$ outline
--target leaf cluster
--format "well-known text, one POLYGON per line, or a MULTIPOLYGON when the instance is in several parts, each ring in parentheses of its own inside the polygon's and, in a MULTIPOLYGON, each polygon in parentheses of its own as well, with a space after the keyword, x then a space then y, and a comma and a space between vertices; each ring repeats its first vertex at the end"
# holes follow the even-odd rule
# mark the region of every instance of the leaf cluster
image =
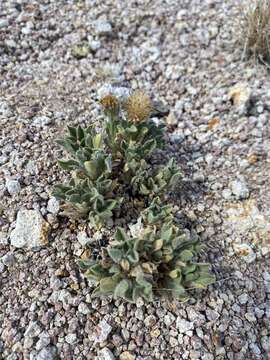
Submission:
POLYGON ((68 134, 65 139, 57 141, 67 152, 69 157, 63 160, 59 160, 59 164, 63 169, 71 174, 69 182, 55 186, 54 196, 68 203, 80 214, 87 217, 98 229, 120 209, 123 200, 129 201, 129 197, 146 196, 146 200, 155 196, 161 196, 166 191, 173 188, 182 174, 172 158, 166 166, 161 166, 154 170, 149 160, 154 150, 163 146, 163 126, 157 125, 148 118, 134 122, 124 116, 117 99, 109 95, 102 102, 107 119, 104 123, 104 129, 98 133, 93 126, 84 129, 80 126, 76 127, 68 127, 68 134))
POLYGON ((154 199, 150 207, 143 212, 143 226, 135 233, 129 234, 121 228, 116 229, 114 242, 110 245, 102 259, 95 261, 81 261, 80 264, 87 278, 95 282, 96 286, 92 296, 111 295, 115 298, 119 297, 133 303, 140 297, 149 302, 153 301, 155 292, 170 298, 172 297, 181 301, 189 299, 188 288, 199 288, 204 289, 216 279, 209 272, 209 264, 195 262, 202 247, 198 237, 194 232, 181 229, 173 223, 172 208, 166 205, 161 206, 159 199, 154 199))

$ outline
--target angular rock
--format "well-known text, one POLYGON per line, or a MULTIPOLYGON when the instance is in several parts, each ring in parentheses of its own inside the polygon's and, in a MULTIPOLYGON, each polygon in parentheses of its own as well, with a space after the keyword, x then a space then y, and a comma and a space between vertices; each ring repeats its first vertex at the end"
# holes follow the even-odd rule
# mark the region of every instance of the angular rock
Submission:
POLYGON ((170 112, 166 119, 167 124, 170 126, 172 126, 177 125, 178 121, 174 113, 172 112, 170 112))
POLYGON ((57 349, 53 346, 49 346, 40 350, 36 357, 36 360, 53 360, 57 359, 57 349))
POLYGON ((0 19, 0 28, 4 28, 9 26, 9 21, 6 19, 0 19))
POLYGON ((236 198, 240 200, 241 199, 247 199, 249 196, 249 191, 245 182, 244 181, 236 180, 234 181, 232 181, 231 186, 232 192, 236 197, 236 198))
POLYGON ((0 245, 8 245, 8 237, 6 233, 0 231, 0 245))
POLYGON ((156 321, 156 319, 154 315, 150 315, 146 317, 144 321, 145 326, 148 327, 153 327, 155 325, 156 321))
POLYGON ((40 326, 37 321, 32 321, 28 326, 24 334, 24 337, 28 337, 31 338, 36 337, 40 334, 42 330, 40 326))
POLYGON ((60 204, 58 200, 54 197, 53 197, 49 199, 47 206, 47 210, 51 213, 56 215, 59 211, 60 207, 60 204))
POLYGON ((270 337, 264 336, 261 339, 261 344, 263 349, 269 354, 270 354, 270 337))
POLYGON ((92 40, 90 41, 89 42, 89 46, 91 50, 91 51, 96 52, 99 48, 100 50, 101 44, 102 43, 98 40, 92 40))
POLYGON ((97 35, 107 35, 111 34, 112 30, 112 26, 111 25, 107 20, 103 19, 99 19, 94 22, 94 29, 97 35))
POLYGON ((86 232, 84 231, 82 231, 78 233, 77 237, 78 241, 83 247, 90 243, 94 241, 93 239, 89 238, 86 232))
POLYGON ((36 127, 41 128, 46 126, 50 124, 51 123, 51 119, 49 117, 45 116, 38 116, 36 117, 35 117, 32 124, 36 127))
POLYGON ((115 360, 115 358, 113 354, 110 349, 106 348, 104 348, 98 352, 98 360, 115 360))
POLYGON ((15 260, 15 256, 11 253, 8 253, 6 254, 2 257, 0 258, 2 262, 5 266, 10 267, 15 264, 16 258, 15 260))
POLYGON ((90 313, 90 311, 89 307, 86 303, 82 302, 81 302, 78 307, 78 311, 83 314, 86 315, 90 313))
POLYGON ((20 210, 17 215, 16 225, 15 229, 11 233, 10 237, 11 245, 17 248, 23 248, 21 247, 32 248, 46 245, 48 242, 47 234, 49 229, 49 225, 45 221, 37 210, 20 210))
POLYGON ((96 327, 95 330, 95 334, 93 339, 95 343, 100 343, 106 340, 108 340, 107 339, 109 335, 112 330, 112 329, 111 325, 106 322, 106 320, 102 320, 96 327))
POLYGON ((128 351, 125 351, 121 353, 119 357, 119 360, 135 360, 136 358, 133 354, 128 351))
POLYGON ((72 345, 76 344, 78 340, 77 337, 76 333, 69 333, 71 334, 67 334, 65 337, 65 341, 69 344, 72 345))
POLYGON ((39 339, 36 344, 35 347, 37 351, 38 349, 38 351, 46 347, 50 344, 50 340, 51 341, 48 333, 44 331, 40 334, 39 335, 39 339))
POLYGON ((7 190, 11 196, 18 194, 20 192, 21 188, 19 181, 11 179, 7 179, 6 182, 6 186, 7 190))
POLYGON ((163 320, 166 326, 168 327, 175 321, 175 317, 172 313, 168 312, 164 317, 163 320))
POLYGON ((194 326, 193 322, 186 321, 186 320, 179 317, 177 317, 176 323, 176 327, 179 331, 181 333, 185 333, 190 330, 193 330, 194 328, 194 326))

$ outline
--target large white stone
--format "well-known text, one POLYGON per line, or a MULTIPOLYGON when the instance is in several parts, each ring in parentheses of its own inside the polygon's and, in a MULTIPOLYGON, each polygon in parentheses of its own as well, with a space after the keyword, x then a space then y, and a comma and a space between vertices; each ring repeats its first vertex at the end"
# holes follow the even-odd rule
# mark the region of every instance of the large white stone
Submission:
POLYGON ((226 215, 225 219, 224 224, 226 231, 230 231, 232 240, 237 243, 241 243, 243 238, 251 243, 256 242, 261 245, 265 246, 269 248, 270 240, 270 221, 268 217, 263 212, 258 209, 256 202, 252 199, 248 200, 245 200, 238 203, 228 203, 226 206, 226 215))
POLYGON ((38 211, 34 210, 20 210, 17 215, 16 225, 15 229, 11 233, 10 237, 11 243, 14 247, 20 248, 24 247, 28 248, 32 248, 46 245, 48 242, 47 234, 48 232, 49 226, 42 217, 38 211))

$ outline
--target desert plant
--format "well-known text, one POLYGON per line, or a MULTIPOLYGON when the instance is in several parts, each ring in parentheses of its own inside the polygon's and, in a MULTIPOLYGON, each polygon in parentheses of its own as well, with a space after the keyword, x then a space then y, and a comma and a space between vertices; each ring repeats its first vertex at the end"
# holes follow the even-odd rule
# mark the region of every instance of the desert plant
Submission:
POLYGON ((141 212, 141 217, 143 221, 145 224, 154 225, 162 224, 165 222, 167 223, 172 221, 173 219, 173 214, 174 210, 172 206, 167 204, 163 205, 161 200, 159 197, 155 197, 151 203, 148 208, 141 212))
POLYGON ((57 141, 69 153, 69 159, 59 160, 59 165, 66 171, 71 172, 71 179, 65 184, 55 185, 54 196, 68 203, 83 216, 88 216, 92 224, 99 227, 113 215, 114 210, 119 209, 124 197, 127 201, 130 196, 149 196, 149 199, 157 195, 161 196, 164 191, 174 186, 180 176, 180 172, 174 161, 170 161, 167 165, 154 170, 149 162, 149 157, 156 148, 163 146, 163 126, 157 125, 149 118, 151 110, 151 102, 148 96, 141 92, 136 92, 127 98, 125 102, 121 101, 113 95, 109 94, 103 97, 100 102, 106 118, 103 131, 97 132, 93 126, 87 128, 77 127, 68 127, 68 134, 65 139, 57 141))
POLYGON ((270 0, 255 0, 248 5, 247 8, 243 9, 243 20, 241 23, 241 41, 244 47, 243 56, 244 57, 251 55, 265 63, 266 62, 270 63, 270 0))
POLYGON ((121 228, 116 229, 115 240, 106 250, 105 254, 100 260, 92 261, 80 261, 80 266, 85 272, 85 276, 97 284, 92 296, 111 295, 115 298, 119 297, 134 303, 140 296, 147 301, 153 301, 155 293, 159 293, 163 296, 172 297, 185 302, 189 297, 188 288, 205 288, 215 280, 213 275, 209 274, 209 265, 195 262, 201 247, 198 236, 193 232, 182 230, 172 223, 171 218, 167 218, 172 209, 159 206, 159 201, 155 200, 144 219, 146 224, 130 236, 121 228), (154 225, 157 220, 150 216, 150 225, 147 219, 155 207, 160 218, 167 219, 163 225, 154 225))
POLYGON ((60 160, 59 164, 64 170, 72 172, 72 178, 67 184, 61 185, 56 185, 54 189, 54 196, 69 203, 73 208, 77 210, 80 215, 84 216, 88 215, 91 223, 99 228, 105 220, 109 219, 112 215, 112 211, 119 206, 121 202, 121 198, 114 195, 114 184, 111 178, 112 170, 112 165, 111 156, 105 153, 103 140, 101 134, 97 134, 92 127, 83 130, 80 126, 76 128, 68 127, 69 133, 65 140, 58 141, 67 151, 71 158, 67 160, 60 160))
POLYGON ((163 127, 157 125, 149 118, 152 108, 150 98, 141 92, 136 92, 124 100, 110 94, 103 97, 100 102, 106 118, 102 131, 97 132, 93 126, 87 128, 77 127, 69 127, 67 137, 57 142, 69 153, 69 158, 59 161, 59 165, 70 174, 69 182, 55 186, 54 195, 72 206, 80 215, 88 217, 92 224, 98 228, 114 215, 115 210, 121 210, 122 201, 128 204, 133 200, 136 205, 142 203, 145 210, 137 209, 138 221, 126 231, 120 227, 116 231, 114 241, 106 248, 102 249, 101 254, 97 259, 81 260, 80 265, 87 278, 95 282, 96 286, 93 296, 110 295, 134 302, 140 297, 152 302, 156 293, 182 300, 188 299, 188 288, 204 288, 215 280, 210 273, 208 265, 197 262, 201 246, 198 236, 192 231, 176 226, 173 206, 164 203, 166 192, 174 187, 182 175, 173 158, 164 166, 151 166, 150 157, 154 150, 163 146, 163 127))
POLYGON ((139 167, 135 168, 134 175, 131 180, 133 191, 137 192, 142 195, 146 195, 150 197, 161 195, 165 191, 174 187, 178 181, 181 176, 181 173, 173 158, 171 159, 166 166, 160 167, 157 171, 153 176, 151 174, 152 172, 147 163, 143 160, 140 161, 139 167))

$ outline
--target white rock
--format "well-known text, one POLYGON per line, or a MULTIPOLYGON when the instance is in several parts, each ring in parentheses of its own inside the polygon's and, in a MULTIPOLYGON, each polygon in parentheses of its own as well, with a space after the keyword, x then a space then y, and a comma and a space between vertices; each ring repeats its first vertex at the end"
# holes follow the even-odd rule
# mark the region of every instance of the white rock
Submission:
POLYGON ((43 332, 39 335, 39 339, 35 346, 36 350, 38 350, 38 351, 44 348, 50 344, 50 337, 48 333, 44 331, 45 332, 43 332))
POLYGON ((44 127, 45 126, 50 124, 51 123, 51 119, 49 117, 45 116, 38 116, 33 119, 33 123, 32 124, 37 127, 40 128, 44 127))
POLYGON ((72 345, 76 343, 77 341, 77 337, 76 333, 71 333, 65 336, 65 340, 68 344, 72 345))
POLYGON ((32 321, 28 326, 24 334, 24 337, 29 337, 31 338, 36 337, 40 334, 42 330, 38 323, 36 321, 32 321))
POLYGON ((8 39, 6 40, 5 41, 6 46, 12 48, 16 48, 17 46, 16 42, 14 40, 10 39, 11 40, 8 39))
POLYGON ((242 305, 247 303, 248 301, 248 294, 245 293, 241 294, 238 298, 239 302, 241 303, 239 304, 243 304, 242 305))
POLYGON ((90 42, 89 40, 89 45, 90 49, 94 52, 98 50, 98 48, 99 50, 101 46, 101 42, 98 40, 91 40, 90 42))
POLYGON ((212 164, 214 160, 214 156, 213 155, 209 153, 209 155, 208 153, 205 157, 205 160, 208 165, 211 165, 212 164))
POLYGON ((95 330, 94 338, 93 339, 95 343, 100 343, 106 340, 108 340, 107 339, 109 335, 112 330, 112 329, 111 325, 106 322, 106 320, 102 320, 97 326, 95 330))
POLYGON ((244 181, 236 180, 234 181, 232 181, 231 184, 232 193, 236 196, 237 199, 247 199, 249 196, 249 191, 245 182, 244 181))
POLYGON ((262 347, 266 352, 270 352, 270 337, 264 336, 261 339, 261 343, 262 347))
POLYGON ((32 31, 31 27, 26 26, 21 29, 22 34, 26 35, 30 35, 32 31))
POLYGON ((25 167, 25 171, 26 170, 28 174, 33 175, 34 175, 38 174, 38 170, 37 166, 35 162, 31 160, 29 160, 26 165, 25 167))
POLYGON ((38 354, 37 353, 36 360, 53 360, 57 358, 57 353, 56 348, 52 346, 47 346, 49 347, 43 348, 38 354))
POLYGON ((189 330, 193 330, 194 328, 194 326, 193 322, 186 321, 186 320, 179 317, 177 317, 176 323, 176 327, 179 331, 181 333, 185 333, 189 331, 189 330))
POLYGON ((54 197, 50 198, 47 205, 47 209, 50 213, 55 214, 57 214, 58 213, 60 208, 60 204, 58 200, 54 197))
POLYGON ((19 181, 11 179, 6 179, 6 186, 7 190, 11 196, 18 194, 20 192, 21 188, 19 181))
POLYGON ((163 320, 166 326, 168 327, 175 321, 175 317, 172 313, 168 312, 164 317, 163 320))
POLYGON ((0 28, 3 28, 8 26, 9 25, 9 21, 6 19, 1 19, 0 22, 0 28))
POLYGON ((266 270, 263 274, 263 278, 265 282, 270 282, 270 272, 266 272, 266 270))
POLYGON ((48 241, 47 235, 49 227, 48 225, 37 210, 20 210, 17 215, 16 225, 15 229, 11 233, 10 238, 12 246, 19 248, 25 247, 27 248, 31 248, 46 245, 48 241))
POLYGON ((66 305, 72 303, 72 297, 71 293, 68 290, 64 289, 60 289, 62 290, 57 290, 52 293, 48 300, 48 302, 52 304, 56 304, 57 302, 61 302, 66 305))
POLYGON ((130 94, 132 92, 128 88, 120 86, 113 86, 110 84, 105 84, 98 90, 97 95, 99 99, 100 99, 109 94, 116 96, 120 101, 124 101, 130 94))
POLYGON ((245 318, 250 322, 254 322, 254 324, 257 320, 254 314, 255 313, 249 312, 248 311, 245 315, 245 318))
POLYGON ((97 35, 107 35, 111 33, 112 31, 112 27, 110 23, 107 20, 103 19, 99 19, 94 22, 94 29, 97 35))
POLYGON ((223 189, 222 194, 223 198, 227 200, 231 199, 232 193, 230 189, 226 188, 227 189, 223 189))
POLYGON ((83 302, 79 304, 78 309, 79 312, 85 315, 89 314, 90 312, 89 306, 85 303, 84 304, 83 302))
POLYGON ((98 360, 115 360, 115 358, 113 354, 110 349, 106 348, 104 348, 98 352, 98 360))
POLYGON ((8 237, 6 233, 0 231, 0 245, 8 245, 8 237))
POLYGON ((93 239, 89 238, 86 232, 84 231, 82 231, 78 233, 77 237, 78 241, 83 247, 90 243, 94 241, 93 239))

